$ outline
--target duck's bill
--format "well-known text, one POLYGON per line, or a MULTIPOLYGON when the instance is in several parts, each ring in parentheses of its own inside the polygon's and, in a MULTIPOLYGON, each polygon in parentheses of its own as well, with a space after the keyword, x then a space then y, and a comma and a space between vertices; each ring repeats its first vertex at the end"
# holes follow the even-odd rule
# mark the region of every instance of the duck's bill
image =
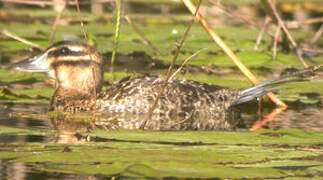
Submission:
POLYGON ((49 63, 47 61, 47 53, 44 53, 37 56, 23 60, 13 65, 13 68, 20 71, 29 72, 48 72, 50 71, 49 67, 49 63))

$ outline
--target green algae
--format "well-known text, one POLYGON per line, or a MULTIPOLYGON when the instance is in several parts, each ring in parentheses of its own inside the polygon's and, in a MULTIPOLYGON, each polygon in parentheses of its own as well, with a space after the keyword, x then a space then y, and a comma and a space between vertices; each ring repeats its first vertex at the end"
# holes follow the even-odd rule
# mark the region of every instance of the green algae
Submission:
POLYGON ((300 169, 305 168, 309 168, 314 166, 314 167, 322 165, 322 162, 314 161, 304 161, 286 160, 274 160, 272 161, 262 162, 254 164, 240 164, 235 166, 238 167, 265 167, 263 168, 269 167, 273 167, 277 168, 282 167, 280 168, 288 167, 295 168, 295 169, 299 168, 300 169))
POLYGON ((31 133, 31 131, 24 129, 15 128, 11 127, 4 126, 0 126, 0 135, 3 134, 26 134, 31 133))
POLYGON ((44 74, 36 73, 28 73, 12 70, 6 69, 2 69, 1 67, 0 72, 0 79, 2 83, 15 83, 24 82, 25 84, 29 83, 28 80, 32 82, 30 83, 34 82, 31 80, 37 81, 35 82, 40 82, 46 79, 46 77, 44 74))
POLYGON ((79 166, 67 165, 60 167, 54 166, 53 168, 59 171, 70 172, 76 171, 82 174, 84 173, 93 174, 101 174, 109 176, 113 175, 117 175, 122 177, 143 178, 164 178, 168 177, 181 178, 188 178, 186 177, 195 178, 258 178, 276 178, 283 177, 284 173, 279 170, 267 168, 249 168, 239 169, 227 167, 212 165, 211 166, 201 163, 195 164, 195 167, 187 166, 187 164, 183 164, 171 162, 158 163, 154 163, 153 167, 144 162, 136 164, 121 164, 117 163, 105 164, 98 164, 95 169, 91 169, 91 165, 81 165, 79 166), (269 175, 263 175, 267 173, 269 175), (164 166, 167 164, 167 167, 164 166))
MULTIPOLYGON (((0 77, 2 82, 10 85, 5 89, 9 90, 9 93, 3 89, 0 92, 0 100, 3 102, 30 102, 47 103, 51 96, 54 91, 48 84, 46 88, 26 88, 27 84, 42 83, 46 78, 46 76, 42 74, 26 73, 4 69, 0 69, 0 77), (22 88, 15 88, 15 85, 26 85, 22 88)), ((306 95, 306 93, 310 93, 309 95, 314 93, 321 94, 323 87, 323 83, 318 79, 313 79, 305 82, 292 83, 287 85, 280 86, 283 88, 288 88, 288 90, 281 91, 279 97, 285 100, 293 102, 300 100, 299 101, 305 104, 317 104, 321 102, 321 98, 316 98, 316 96, 311 97, 306 95)), ((207 83, 219 85, 225 87, 233 88, 238 89, 251 87, 252 85, 247 79, 242 76, 238 74, 231 74, 223 76, 215 75, 208 75, 204 73, 190 73, 186 72, 185 74, 179 74, 175 77, 181 79, 187 79, 207 83)), ((104 80, 112 83, 121 79, 125 77, 137 75, 133 73, 121 72, 105 72, 104 75, 104 80)), ((267 78, 261 77, 265 80, 267 78)), ((106 85, 105 89, 109 87, 106 85)))
POLYGON ((0 157, 11 163, 22 162, 38 170, 59 173, 93 175, 99 174, 109 176, 158 178, 165 177, 187 178, 185 177, 206 178, 276 178, 291 177, 320 176, 322 162, 317 157, 322 156, 322 151, 315 151, 314 143, 320 143, 322 138, 320 133, 308 132, 296 130, 272 131, 262 131, 257 133, 219 132, 157 132, 135 131, 97 131, 90 132, 90 136, 96 136, 106 139, 106 142, 89 142, 85 144, 65 145, 53 143, 49 145, 42 145, 38 143, 13 144, 8 146, 0 146, 0 157), (286 136, 293 136, 293 138, 282 138, 286 136), (281 134, 278 137, 272 134, 281 134), (199 143, 194 144, 197 139, 199 143), (13 148, 15 152, 10 152, 13 148))
POLYGON ((114 72, 110 73, 104 73, 104 80, 112 83, 115 81, 121 80, 122 79, 126 77, 132 76, 134 75, 133 73, 121 72, 114 72))
MULTIPOLYGON (((96 129, 89 132, 79 132, 84 137, 94 140, 77 144, 61 144, 55 141, 44 143, 19 142, 13 143, 0 143, 0 159, 10 163, 24 163, 37 170, 49 172, 73 174, 102 175, 116 177, 145 178, 183 178, 274 179, 296 179, 321 178, 323 170, 322 161, 322 133, 298 130, 263 130, 255 132, 168 132, 128 131, 124 130, 110 131, 96 129)), ((161 51, 161 55, 153 56, 153 51, 141 41, 140 37, 126 24, 122 25, 119 50, 120 54, 127 56, 139 52, 166 65, 172 60, 175 44, 182 36, 185 25, 176 22, 188 22, 192 19, 191 15, 169 15, 169 20, 157 15, 131 14, 134 19, 144 22, 137 26, 155 46, 161 51)), ((198 67, 212 65, 223 70, 228 70, 232 72, 225 75, 210 75, 203 72, 178 74, 177 78, 187 79, 234 88, 246 88, 252 85, 238 71, 232 63, 211 40, 201 27, 196 24, 192 28, 177 62, 178 66, 188 57, 197 51, 202 49, 200 54, 188 62, 188 66, 198 67)), ((287 68, 302 68, 294 52, 284 53, 279 52, 276 60, 272 60, 272 52, 267 46, 271 40, 265 36, 265 44, 261 44, 258 53, 252 51, 258 31, 244 27, 215 27, 216 31, 242 60, 262 81, 267 80, 274 73, 280 72, 287 68)), ((0 68, 0 82, 14 94, 4 93, 3 88, 0 92, 0 98, 2 102, 18 102, 47 103, 53 91, 50 87, 46 88, 19 86, 40 83, 47 79, 43 74, 24 73, 0 68), (45 98, 37 98, 38 95, 45 98)), ((289 101, 301 101, 306 104, 317 104, 322 101, 323 83, 318 79, 314 79, 308 82, 303 82, 281 86, 291 90, 280 92, 280 97, 289 101), (305 93, 316 93, 319 95, 314 99, 305 93)), ((10 32, 31 40, 44 47, 48 47, 48 37, 52 28, 38 20, 34 23, 6 23, 0 22, 0 27, 6 27, 10 32)), ((105 23, 87 22, 86 28, 100 53, 107 54, 111 53, 114 24, 110 22, 105 23)), ((28 46, 12 40, 5 39, 0 41, 1 53, 5 54, 11 61, 27 57, 28 46)), ((39 135, 53 137, 60 136, 60 132, 44 131, 37 129, 32 130, 0 126, 0 135, 7 136, 15 135, 22 138, 29 135, 39 135)), ((58 26, 55 42, 67 36, 71 36, 82 41, 82 30, 76 22, 67 26, 58 26)), ((31 17, 50 19, 57 15, 51 10, 39 10, 32 12, 21 9, 18 14, 24 15, 29 12, 31 17)), ((110 83, 137 74, 126 72, 104 72, 104 80, 110 83)), ((67 117, 77 122, 89 121, 89 116, 76 116, 70 115, 67 117)), ((304 39, 309 34, 299 31, 292 31, 292 35, 298 39, 304 39)), ((42 115, 34 114, 19 114, 20 118, 47 118, 42 115)), ((314 65, 321 63, 321 55, 310 59, 309 64, 314 65)), ((73 17, 78 17, 77 12, 66 11, 62 18, 73 17)), ((82 13, 83 17, 96 18, 91 13, 82 13)), ((111 17, 110 13, 101 17, 111 17)), ((235 3, 239 5, 240 1, 230 1, 235 3)), ((53 113, 55 117, 61 115, 53 113)))
MULTIPOLYGON (((319 177, 321 172, 322 158, 322 133, 298 130, 263 130, 252 132, 191 131, 179 132, 166 131, 162 132, 153 131, 107 130, 94 129, 90 131, 79 131, 79 142, 63 144, 58 141, 52 141, 45 143, 20 142, 8 143, 0 143, 0 158, 8 163, 23 163, 36 170, 55 173, 111 176, 135 178, 161 178, 165 177, 184 178, 245 178, 249 179, 262 178, 305 177, 319 177)), ((41 135, 53 140, 67 132, 73 136, 73 129, 69 128, 55 132, 36 129, 30 130, 0 126, 0 136, 9 136, 14 135, 22 137, 33 135, 41 135)), ((68 115, 77 123, 81 123, 75 117, 68 115)), ((55 117, 60 116, 57 112, 51 115, 55 117)), ((82 122, 87 120, 81 117, 82 122)), ((91 118, 87 118, 88 123, 91 118)))
MULTIPOLYGON (((188 57, 197 51, 203 49, 199 54, 188 62, 189 66, 199 67, 204 66, 213 65, 222 70, 230 69, 232 73, 225 75, 208 75, 205 73, 188 73, 177 76, 181 78, 195 80, 224 86, 234 88, 241 88, 250 87, 251 85, 241 74, 233 64, 211 40, 207 34, 200 26, 196 24, 192 28, 182 49, 182 51, 177 61, 178 66, 188 57)), ((244 27, 220 27, 215 29, 224 39, 246 66, 250 68, 262 80, 267 80, 269 75, 274 73, 281 72, 290 67, 301 69, 302 66, 294 52, 284 53, 279 52, 276 60, 272 60, 272 52, 264 46, 260 46, 259 52, 253 52, 254 41, 256 38, 257 30, 251 29, 244 27)), ((125 56, 140 52, 157 61, 166 65, 169 63, 172 58, 175 47, 175 42, 180 39, 185 28, 183 25, 165 24, 160 24, 156 23, 145 24, 139 28, 145 35, 157 48, 162 53, 155 57, 151 48, 141 42, 140 38, 129 25, 123 24, 121 30, 119 46, 119 53, 125 56)), ((98 50, 103 54, 111 52, 112 48, 114 24, 109 22, 104 24, 94 22, 87 24, 86 28, 95 43, 98 50)), ((310 82, 287 85, 286 87, 292 89, 282 93, 283 99, 294 101, 299 100, 306 104, 316 104, 321 102, 321 99, 309 100, 300 97, 300 93, 305 92, 313 92, 322 94, 323 84, 319 79, 314 79, 310 82), (287 96, 295 96, 290 98, 287 96)), ((39 38, 34 41, 46 47, 48 44, 47 39, 39 39, 40 35, 39 32, 49 32, 48 26, 40 23, 36 24, 13 23, 11 24, 5 24, 8 30, 28 39, 39 38), (26 28, 30 29, 26 34, 25 30, 26 28)), ((39 82, 45 79, 44 75, 17 72, 0 69, 0 79, 5 83, 12 83, 22 81, 28 82, 28 78, 33 81, 39 82)), ((29 47, 19 42, 10 41, 0 41, 1 51, 10 58, 19 59, 22 55, 17 55, 16 51, 23 51, 29 47)), ((67 26, 58 26, 55 41, 61 40, 66 36, 72 35, 78 38, 82 37, 82 32, 79 25, 74 24, 67 26)), ((133 73, 118 72, 113 74, 106 72, 104 78, 110 82, 118 80, 133 73)), ((292 32, 295 37, 301 39, 309 35, 298 30, 292 32)), ((321 56, 316 56, 307 62, 311 65, 316 65, 320 63, 321 56)), ((26 94, 35 96, 38 92, 26 92, 26 94)), ((50 91, 42 94, 42 96, 49 97, 50 91)), ((136 57, 133 61, 139 61, 141 57, 136 57)), ((266 36, 265 41, 270 40, 266 36)), ((186 19, 190 19, 189 14, 186 19)), ((105 56, 104 58, 110 59, 105 56)), ((9 100, 14 98, 8 98, 9 100)))
POLYGON ((110 133, 100 130, 95 130, 93 133, 98 136, 110 139, 129 140, 127 141, 136 140, 154 142, 160 142, 172 140, 176 142, 187 142, 196 143, 201 142, 208 143, 227 144, 225 145, 234 144, 256 144, 260 143, 264 145, 286 144, 291 145, 297 144, 298 145, 302 144, 304 145, 317 144, 321 144, 323 136, 322 133, 310 132, 299 130, 289 130, 287 131, 281 130, 273 132, 273 134, 267 134, 265 130, 258 131, 253 133, 224 132, 211 131, 201 132, 196 132, 192 131, 186 132, 164 132, 134 131, 125 131, 123 134, 123 131, 111 131, 110 133), (283 134, 283 136, 279 137, 275 137, 274 133, 278 135, 283 134))

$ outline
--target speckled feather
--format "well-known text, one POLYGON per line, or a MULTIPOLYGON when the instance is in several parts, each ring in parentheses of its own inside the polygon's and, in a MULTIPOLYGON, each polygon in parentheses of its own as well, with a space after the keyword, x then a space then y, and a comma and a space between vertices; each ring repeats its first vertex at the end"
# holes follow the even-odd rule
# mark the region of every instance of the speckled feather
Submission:
MULTIPOLYGON (((197 129, 227 129, 232 126, 227 121, 232 112, 229 106, 240 97, 240 91, 193 81, 173 79, 169 81, 166 89, 158 102, 156 107, 153 112, 154 116, 150 122, 146 127, 150 129, 162 129, 185 120, 184 126, 176 127, 180 129, 184 128, 197 129)), ((98 107, 102 111, 117 113, 144 115, 148 112, 162 86, 164 80, 156 77, 147 77, 143 78, 137 78, 119 82, 115 84, 105 92, 101 94, 98 107)), ((134 126, 139 127, 139 123, 134 126)))
MULTIPOLYGON (((169 81, 166 89, 159 101, 154 113, 162 113, 167 114, 172 113, 178 115, 184 115, 193 111, 205 111, 202 113, 211 113, 217 111, 225 111, 231 104, 233 102, 239 98, 240 91, 224 88, 219 86, 206 84, 193 81, 173 79, 169 81)), ((143 78, 136 78, 119 82, 115 84, 100 96, 100 107, 108 111, 120 112, 143 113, 147 113, 151 105, 159 92, 164 80, 156 77, 147 77, 143 78)))

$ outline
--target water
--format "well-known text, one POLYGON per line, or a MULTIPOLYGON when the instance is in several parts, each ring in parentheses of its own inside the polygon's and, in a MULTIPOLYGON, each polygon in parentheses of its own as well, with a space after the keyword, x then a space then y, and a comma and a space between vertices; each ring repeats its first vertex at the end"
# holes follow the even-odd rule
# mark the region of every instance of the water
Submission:
MULTIPOLYGON (((73 119, 74 118, 64 118, 64 116, 56 116, 54 117, 47 113, 48 108, 48 104, 35 104, 7 103, 5 104, 0 104, 1 107, 0 112, 0 125, 14 128, 34 130, 66 132, 73 134, 85 132, 91 127, 91 114, 82 114, 73 119)), ((320 120, 323 115, 323 107, 319 105, 312 105, 296 104, 288 106, 289 108, 276 116, 271 122, 264 124, 263 128, 276 129, 295 129, 310 130, 318 132, 323 132, 323 121, 320 120)), ((271 106, 266 106, 262 107, 262 114, 260 118, 259 115, 256 102, 252 102, 243 106, 237 107, 241 113, 241 119, 237 119, 239 122, 237 124, 236 130, 248 130, 259 120, 266 121, 266 117, 276 109, 271 106)), ((27 136, 25 142, 42 142, 46 141, 46 139, 36 136, 27 136)), ((97 119, 96 126, 100 128, 101 126, 105 125, 105 118, 112 118, 108 116, 102 116, 97 119)), ((9 140, 14 138, 15 135, 0 138, 0 142, 14 142, 19 140, 9 140)))
POLYGON ((107 178, 109 177, 103 177, 105 176, 99 177, 83 175, 70 174, 58 173, 54 173, 42 171, 37 170, 30 166, 24 163, 8 163, 5 161, 1 161, 0 170, 0 179, 3 180, 23 180, 21 179, 30 180, 35 180, 39 179, 44 180, 56 179, 69 180, 73 180, 77 179, 82 180, 89 180, 89 179, 93 180, 97 180, 107 178))
MULTIPOLYGON (((79 145, 90 142, 101 142, 101 139, 91 139, 79 134, 89 131, 87 130, 91 129, 91 121, 84 121, 76 120, 72 118, 68 119, 52 118, 47 112, 47 104, 21 104, 10 103, 8 104, 1 104, 0 117, 0 125, 8 127, 30 130, 48 132, 53 133, 33 134, 28 134, 24 135, 12 133, 8 133, 4 135, 0 135, 0 142, 1 146, 14 146, 18 144, 30 143, 34 143, 42 145, 53 144, 79 145)), ((319 132, 323 132, 323 122, 320 120, 323 114, 322 107, 318 106, 294 105, 277 116, 274 121, 268 123, 262 128, 277 129, 295 129, 310 130, 319 132)), ((29 163, 9 162, 10 159, 2 159, 0 162, 0 179, 87 179, 110 179, 111 177, 100 175, 83 175, 71 173, 42 171, 40 167, 35 167, 35 164, 31 165, 29 163)), ((257 103, 250 103, 246 111, 246 106, 241 107, 242 117, 236 129, 238 131, 245 131, 254 126, 255 122, 259 119, 257 107, 257 103)), ((264 118, 275 109, 266 106, 262 109, 264 118)), ((98 122, 96 127, 101 128, 104 123, 98 122)), ((63 151, 69 151, 68 145, 63 151)), ((36 166, 46 166, 46 164, 40 164, 36 166)))

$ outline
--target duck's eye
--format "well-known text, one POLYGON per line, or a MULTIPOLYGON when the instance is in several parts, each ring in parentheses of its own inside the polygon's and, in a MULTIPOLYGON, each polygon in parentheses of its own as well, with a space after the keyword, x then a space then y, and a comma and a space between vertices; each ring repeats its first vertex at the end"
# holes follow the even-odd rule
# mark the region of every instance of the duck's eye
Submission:
POLYGON ((60 53, 63 54, 68 54, 70 50, 68 48, 64 47, 60 49, 60 53))

